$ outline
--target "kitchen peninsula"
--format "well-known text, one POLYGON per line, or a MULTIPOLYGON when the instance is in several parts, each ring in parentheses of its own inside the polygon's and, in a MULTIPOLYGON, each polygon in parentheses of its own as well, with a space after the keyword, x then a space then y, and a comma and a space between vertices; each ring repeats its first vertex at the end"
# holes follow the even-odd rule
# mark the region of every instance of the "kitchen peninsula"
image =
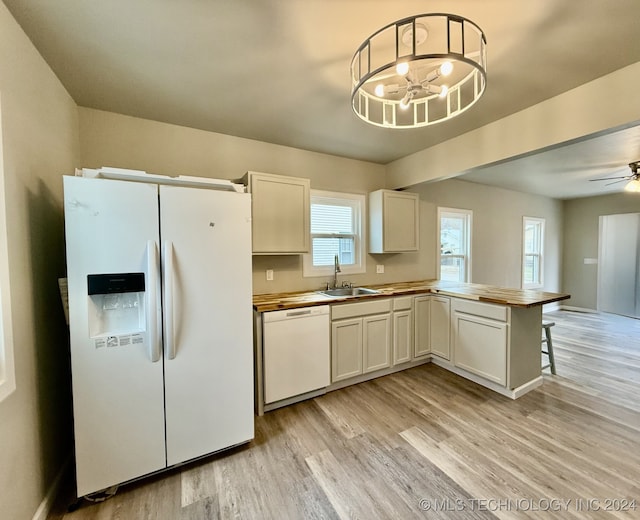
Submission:
MULTIPOLYGON (((513 399, 541 385, 541 326, 543 305, 568 299, 570 295, 532 290, 511 289, 479 284, 429 280, 366 286, 378 292, 354 296, 330 297, 316 291, 254 295, 256 362, 256 404, 258 414, 330 391, 426 363, 431 362, 513 399), (265 313, 307 308, 317 306, 330 306, 330 345, 330 377, 324 386, 302 394, 289 396, 276 402, 265 403, 265 386, 264 365, 270 354, 263 347, 265 313)), ((278 379, 287 379, 289 373, 277 373, 278 379)))

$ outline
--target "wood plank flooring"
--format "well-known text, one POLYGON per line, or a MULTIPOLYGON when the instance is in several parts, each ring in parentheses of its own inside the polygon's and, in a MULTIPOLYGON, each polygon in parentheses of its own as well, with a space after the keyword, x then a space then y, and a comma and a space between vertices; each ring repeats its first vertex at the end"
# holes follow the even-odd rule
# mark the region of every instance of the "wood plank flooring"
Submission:
POLYGON ((329 393, 330 394, 256 417, 256 439, 250 444, 120 488, 116 496, 97 504, 83 503, 78 510, 68 513, 65 508, 73 499, 69 491, 61 496, 50 520, 129 519, 276 519, 547 518, 640 518, 640 321, 611 315, 559 311, 544 315, 557 323, 552 329, 558 375, 553 376, 545 369, 544 384, 515 402, 430 364, 329 393))

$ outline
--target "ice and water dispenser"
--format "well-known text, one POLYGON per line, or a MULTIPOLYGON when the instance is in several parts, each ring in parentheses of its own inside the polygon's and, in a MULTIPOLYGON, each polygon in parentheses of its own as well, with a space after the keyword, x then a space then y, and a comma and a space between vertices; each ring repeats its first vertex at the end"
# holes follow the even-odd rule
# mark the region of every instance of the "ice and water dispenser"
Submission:
POLYGON ((145 294, 145 278, 144 273, 117 273, 113 274, 91 274, 87 275, 89 303, 89 332, 91 339, 95 341, 96 348, 105 347, 116 347, 145 342, 142 334, 146 331, 145 294))

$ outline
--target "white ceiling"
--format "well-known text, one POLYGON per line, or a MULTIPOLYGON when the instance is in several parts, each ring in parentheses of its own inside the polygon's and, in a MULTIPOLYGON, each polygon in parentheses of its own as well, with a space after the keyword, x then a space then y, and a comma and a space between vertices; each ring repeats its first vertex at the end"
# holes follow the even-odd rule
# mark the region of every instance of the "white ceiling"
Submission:
MULTIPOLYGON (((77 103, 82 106, 384 164, 489 123, 640 60, 640 0, 430 0, 107 0, 3 0, 77 103), (488 86, 484 97, 471 109, 455 119, 419 130, 393 130, 374 127, 359 120, 350 108, 349 62, 358 46, 377 29, 400 18, 427 12, 451 12, 471 19, 485 31, 488 51, 488 86)), ((465 178, 553 196, 571 197, 603 192, 603 187, 587 181, 590 177, 603 175, 640 158, 638 131, 634 129, 582 144, 482 169, 465 178), (526 171, 525 185, 513 185, 512 170, 526 171)))
POLYGON ((465 180, 560 199, 567 199, 608 194, 622 191, 626 183, 624 179, 602 181, 594 179, 631 176, 629 163, 640 159, 640 125, 624 129, 578 141, 506 161, 481 167, 458 178, 465 180))

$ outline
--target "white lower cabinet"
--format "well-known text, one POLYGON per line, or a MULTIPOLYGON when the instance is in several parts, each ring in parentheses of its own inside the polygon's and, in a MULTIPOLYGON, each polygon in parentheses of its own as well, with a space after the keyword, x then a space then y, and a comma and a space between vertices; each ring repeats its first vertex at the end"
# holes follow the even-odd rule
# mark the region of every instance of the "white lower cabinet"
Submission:
POLYGON ((421 295, 414 297, 414 331, 413 358, 417 359, 432 354, 447 360, 450 360, 450 334, 451 298, 442 296, 421 295))
POLYGON ((363 327, 362 347, 363 359, 363 372, 366 373, 385 368, 390 366, 390 315, 381 315, 367 316, 362 319, 363 327))
POLYGON ((374 301, 336 305, 332 306, 331 371, 331 381, 335 382, 347 379, 362 374, 389 367, 391 363, 391 309, 390 300, 372 300, 374 301))
POLYGON ((507 385, 507 358, 509 331, 507 308, 488 304, 469 302, 464 302, 460 304, 456 302, 455 306, 453 323, 454 335, 454 365, 503 386, 507 385))
POLYGON ((415 296, 413 305, 414 323, 414 343, 413 358, 416 359, 429 355, 431 353, 430 330, 430 306, 431 296, 427 295, 415 296))
POLYGON ((332 324, 332 368, 331 381, 335 382, 362 374, 363 368, 362 346, 363 330, 363 323, 361 318, 334 321, 332 324))
POLYGON ((365 380, 364 375, 378 371, 382 374, 419 364, 430 359, 441 366, 500 392, 500 387, 506 390, 505 395, 515 398, 516 392, 526 391, 540 379, 540 344, 541 306, 521 308, 435 294, 422 294, 331 305, 331 384, 360 376, 354 382, 365 380))
POLYGON ((451 300, 449 297, 437 296, 430 296, 430 303, 429 333, 430 349, 431 353, 447 360, 451 359, 450 346, 451 312, 451 300))
POLYGON ((411 361, 413 346, 413 322, 412 297, 398 297, 393 300, 393 321, 392 325, 393 333, 393 366, 411 361))

